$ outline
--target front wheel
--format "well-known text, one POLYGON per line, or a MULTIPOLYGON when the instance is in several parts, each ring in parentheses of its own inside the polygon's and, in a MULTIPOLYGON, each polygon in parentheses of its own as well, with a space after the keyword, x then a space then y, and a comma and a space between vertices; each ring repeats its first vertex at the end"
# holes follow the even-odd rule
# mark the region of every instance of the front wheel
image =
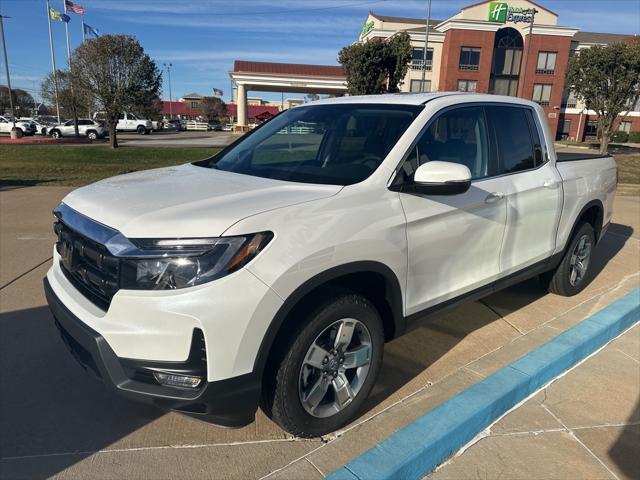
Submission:
POLYGON ((51 136, 55 139, 57 139, 61 137, 62 136, 59 130, 54 130, 51 132, 51 136))
POLYGON ((140 134, 141 135, 146 134, 146 128, 144 126, 140 125, 139 125, 136 130, 138 134, 140 134))
POLYGON ((544 274, 540 277, 543 285, 547 287, 550 292, 564 296, 571 296, 575 295, 581 291, 587 286, 588 282, 589 267, 591 263, 591 257, 595 243, 595 236, 593 228, 589 223, 582 223, 578 228, 575 234, 572 238, 561 262, 555 270, 544 274))
POLYGON ((87 133, 87 135, 88 139, 92 141, 96 140, 98 137, 97 133, 95 131, 91 131, 87 133))
POLYGON ((307 316, 277 360, 265 387, 266 400, 263 406, 268 415, 285 430, 299 437, 316 437, 336 430, 351 421, 359 411, 374 385, 382 361, 384 340, 382 321, 376 308, 363 296, 344 292, 321 304, 307 316))

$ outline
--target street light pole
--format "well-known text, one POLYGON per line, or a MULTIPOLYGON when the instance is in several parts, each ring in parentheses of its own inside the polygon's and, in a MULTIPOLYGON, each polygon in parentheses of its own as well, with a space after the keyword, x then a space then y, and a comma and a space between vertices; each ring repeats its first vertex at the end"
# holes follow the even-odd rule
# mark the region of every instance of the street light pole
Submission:
POLYGON ((164 66, 167 70, 168 74, 169 89, 170 99, 169 109, 170 115, 170 119, 173 119, 172 108, 172 96, 171 75, 171 71, 172 63, 166 64, 165 62, 164 66))
POLYGON ((15 116, 12 92, 8 62, 3 23, 4 18, 11 18, 11 17, 0 15, 0 35, 2 42, 3 54, 4 58, 5 70, 7 79, 7 83, 12 120, 13 125, 13 129, 15 129, 15 116))
POLYGON ((421 87, 420 91, 423 92, 425 91, 425 81, 427 62, 426 64, 427 59, 427 55, 429 34, 429 26, 431 14, 431 0, 428 0, 427 23, 425 29, 425 37, 423 57, 422 74, 421 87))

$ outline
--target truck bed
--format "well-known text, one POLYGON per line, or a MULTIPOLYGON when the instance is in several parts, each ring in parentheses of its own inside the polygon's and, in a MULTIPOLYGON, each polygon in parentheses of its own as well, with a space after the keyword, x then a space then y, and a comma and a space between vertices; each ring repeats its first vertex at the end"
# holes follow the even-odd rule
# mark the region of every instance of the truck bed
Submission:
POLYGON ((591 160, 595 159, 606 158, 610 156, 607 154, 594 153, 572 152, 560 152, 556 151, 557 158, 557 162, 566 162, 587 160, 591 160))

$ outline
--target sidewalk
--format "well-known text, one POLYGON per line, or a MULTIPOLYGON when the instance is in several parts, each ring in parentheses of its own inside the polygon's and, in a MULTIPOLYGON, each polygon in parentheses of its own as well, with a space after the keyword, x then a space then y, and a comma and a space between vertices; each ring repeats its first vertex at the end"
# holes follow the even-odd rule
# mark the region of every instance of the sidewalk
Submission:
POLYGON ((478 440, 458 456, 451 459, 425 478, 434 480, 483 478, 536 479, 636 479, 640 477, 640 324, 637 324, 593 356, 557 380, 492 426, 486 436, 478 440))

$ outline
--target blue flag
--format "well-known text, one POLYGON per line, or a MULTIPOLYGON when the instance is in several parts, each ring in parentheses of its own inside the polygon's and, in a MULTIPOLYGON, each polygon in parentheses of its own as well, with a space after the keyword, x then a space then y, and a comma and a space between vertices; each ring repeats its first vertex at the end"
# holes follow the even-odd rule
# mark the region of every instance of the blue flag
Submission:
POLYGON ((83 27, 85 35, 91 35, 95 37, 95 38, 99 37, 99 33, 98 29, 94 28, 87 24, 83 22, 83 27))

